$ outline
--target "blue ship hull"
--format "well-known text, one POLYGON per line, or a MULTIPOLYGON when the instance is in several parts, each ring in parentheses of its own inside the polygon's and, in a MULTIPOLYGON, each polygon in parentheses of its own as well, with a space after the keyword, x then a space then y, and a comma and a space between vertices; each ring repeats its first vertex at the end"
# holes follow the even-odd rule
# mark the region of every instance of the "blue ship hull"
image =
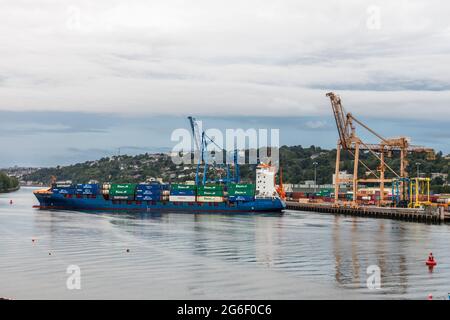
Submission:
POLYGON ((93 211, 128 211, 149 212, 153 211, 158 212, 164 211, 171 212, 177 211, 191 213, 207 212, 228 213, 278 212, 282 212, 286 206, 285 202, 278 198, 257 199, 247 202, 223 202, 219 203, 203 202, 180 202, 158 201, 146 201, 126 200, 114 201, 106 198, 102 195, 90 196, 75 196, 69 197, 66 195, 49 192, 34 192, 40 204, 37 208, 46 209, 93 211))

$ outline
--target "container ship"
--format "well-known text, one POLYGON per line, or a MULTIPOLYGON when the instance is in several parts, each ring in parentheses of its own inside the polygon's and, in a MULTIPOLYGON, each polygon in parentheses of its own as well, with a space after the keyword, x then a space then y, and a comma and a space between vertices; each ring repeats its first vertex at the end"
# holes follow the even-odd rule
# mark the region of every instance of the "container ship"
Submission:
POLYGON ((256 183, 247 184, 243 183, 165 184, 155 182, 134 184, 130 183, 77 184, 65 183, 53 183, 51 187, 47 189, 36 190, 34 193, 40 204, 35 208, 46 209, 92 211, 124 211, 149 212, 158 211, 196 213, 203 212, 234 213, 282 212, 286 205, 275 185, 275 167, 266 165, 259 165, 256 169, 256 183))

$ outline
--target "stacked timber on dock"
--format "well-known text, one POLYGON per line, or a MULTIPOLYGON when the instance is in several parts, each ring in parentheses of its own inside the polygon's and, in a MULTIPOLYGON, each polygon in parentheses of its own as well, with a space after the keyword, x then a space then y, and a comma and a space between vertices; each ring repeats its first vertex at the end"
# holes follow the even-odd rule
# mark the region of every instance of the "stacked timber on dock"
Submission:
POLYGON ((287 201, 287 209, 302 211, 309 211, 327 213, 348 215, 381 218, 385 218, 428 223, 438 223, 450 221, 450 213, 444 211, 443 208, 432 208, 432 210, 415 209, 407 208, 376 207, 374 206, 364 206, 356 208, 342 206, 336 207, 329 203, 302 203, 287 201))

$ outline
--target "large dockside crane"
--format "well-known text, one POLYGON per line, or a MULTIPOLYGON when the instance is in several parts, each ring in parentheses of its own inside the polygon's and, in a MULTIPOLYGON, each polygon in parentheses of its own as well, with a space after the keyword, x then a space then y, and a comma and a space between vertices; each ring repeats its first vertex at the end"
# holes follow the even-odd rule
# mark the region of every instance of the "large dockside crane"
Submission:
MULTIPOLYGON (((195 182, 196 185, 204 184, 211 182, 232 183, 240 183, 240 171, 238 161, 238 152, 236 148, 234 151, 233 161, 234 165, 234 170, 231 174, 231 166, 227 163, 224 165, 226 170, 226 178, 221 179, 213 181, 208 181, 207 176, 210 163, 211 161, 213 165, 213 161, 208 158, 208 145, 213 144, 220 150, 225 151, 222 146, 220 146, 211 138, 200 128, 199 123, 196 119, 191 116, 188 117, 194 142, 195 150, 192 151, 200 153, 197 156, 198 160, 196 169, 195 182), (200 168, 203 163, 203 173, 202 178, 200 183, 200 168)), ((221 154, 218 156, 222 156, 221 154)))
POLYGON ((407 167, 408 163, 407 157, 408 153, 426 153, 429 160, 434 159, 435 154, 433 149, 420 146, 416 146, 410 145, 408 138, 404 137, 386 139, 357 119, 352 114, 345 111, 341 103, 341 98, 332 92, 326 94, 330 99, 339 135, 337 146, 335 177, 335 205, 340 205, 339 196, 340 183, 347 183, 352 185, 353 196, 351 206, 358 207, 358 183, 370 183, 379 184, 380 190, 380 196, 379 205, 385 205, 384 192, 386 183, 393 183, 400 180, 401 198, 409 193, 405 190, 409 186, 404 182, 408 177, 407 167), (353 179, 340 179, 340 160, 341 150, 347 150, 354 158, 354 164, 353 179), (357 124, 379 139, 379 142, 375 144, 370 144, 363 141, 357 136, 355 124, 357 124), (370 169, 360 158, 360 151, 368 151, 379 160, 379 165, 377 169, 370 169), (400 168, 399 172, 396 171, 385 162, 385 156, 391 157, 395 154, 399 154, 400 158, 400 168), (359 163, 366 168, 371 175, 363 179, 358 178, 359 163), (385 174, 387 170, 392 173, 393 179, 386 179, 385 174))

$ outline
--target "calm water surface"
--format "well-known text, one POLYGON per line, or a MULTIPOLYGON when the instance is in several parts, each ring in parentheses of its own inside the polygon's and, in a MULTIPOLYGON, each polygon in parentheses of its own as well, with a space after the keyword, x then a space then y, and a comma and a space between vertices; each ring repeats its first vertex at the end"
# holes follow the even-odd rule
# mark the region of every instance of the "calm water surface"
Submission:
POLYGON ((450 225, 430 225, 387 220, 337 216, 313 213, 288 211, 283 215, 225 215, 168 213, 162 214, 98 214, 63 211, 40 211, 31 208, 36 203, 31 188, 23 188, 16 193, 0 195, 0 296, 18 299, 122 299, 338 299, 381 299, 390 298, 425 299, 430 292, 437 298, 447 297, 450 290, 450 225), (371 265, 377 265, 381 268, 382 290, 367 290, 367 268, 371 265), (78 265, 81 270, 81 290, 68 290, 66 284, 68 276, 66 270, 69 265, 78 265), (431 274, 423 263, 430 250, 437 257, 438 265, 431 274), (9 198, 15 202, 9 205, 9 198))

